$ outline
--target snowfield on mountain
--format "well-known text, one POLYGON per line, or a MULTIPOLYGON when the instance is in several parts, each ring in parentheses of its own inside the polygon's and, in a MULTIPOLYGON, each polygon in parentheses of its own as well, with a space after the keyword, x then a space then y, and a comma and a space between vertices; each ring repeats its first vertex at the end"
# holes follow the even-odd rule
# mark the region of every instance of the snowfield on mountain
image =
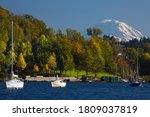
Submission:
POLYGON ((123 22, 116 20, 106 19, 102 21, 101 21, 99 25, 96 26, 96 28, 98 28, 102 29, 102 31, 104 35, 113 36, 120 39, 120 40, 124 41, 128 41, 136 38, 136 39, 140 40, 143 36, 144 37, 142 33, 134 28, 128 25, 124 22, 123 22))

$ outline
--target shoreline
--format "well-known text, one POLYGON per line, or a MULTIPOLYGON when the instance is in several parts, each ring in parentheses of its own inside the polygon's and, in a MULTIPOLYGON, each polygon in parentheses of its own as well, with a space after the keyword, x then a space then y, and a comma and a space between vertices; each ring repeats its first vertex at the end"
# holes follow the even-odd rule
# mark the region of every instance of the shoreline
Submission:
MULTIPOLYGON (((47 82, 51 82, 56 80, 56 77, 45 77, 41 76, 33 77, 27 76, 25 80, 26 81, 32 81, 41 82, 39 81, 47 82)), ((64 80, 72 82, 80 82, 81 80, 75 77, 59 77, 62 78, 64 80)))

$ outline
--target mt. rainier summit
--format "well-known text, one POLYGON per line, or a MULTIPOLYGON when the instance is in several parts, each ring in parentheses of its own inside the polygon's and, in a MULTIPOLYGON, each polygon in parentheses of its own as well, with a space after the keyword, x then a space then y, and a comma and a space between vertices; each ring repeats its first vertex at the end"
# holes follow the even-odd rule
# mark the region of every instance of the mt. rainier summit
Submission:
POLYGON ((140 32, 134 28, 130 26, 123 22, 117 20, 113 20, 108 19, 104 20, 100 23, 101 24, 95 27, 102 29, 103 34, 105 35, 114 36, 122 40, 127 41, 131 40, 136 38, 136 39, 140 40, 143 36, 141 32, 140 32))

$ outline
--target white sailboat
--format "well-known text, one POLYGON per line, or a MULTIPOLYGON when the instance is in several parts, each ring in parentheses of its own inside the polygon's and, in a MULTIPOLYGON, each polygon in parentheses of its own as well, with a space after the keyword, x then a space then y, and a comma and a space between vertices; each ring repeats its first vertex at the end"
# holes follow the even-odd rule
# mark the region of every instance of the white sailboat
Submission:
POLYGON ((24 82, 19 79, 18 80, 18 75, 15 75, 13 69, 13 50, 14 52, 13 47, 13 20, 12 22, 12 43, 11 48, 12 50, 11 57, 12 55, 11 60, 11 80, 7 80, 6 83, 6 88, 18 88, 16 89, 20 88, 23 88, 24 84, 24 82))
POLYGON ((66 82, 65 82, 61 79, 58 77, 58 74, 56 77, 56 80, 52 82, 51 83, 52 87, 55 88, 66 87, 66 82))

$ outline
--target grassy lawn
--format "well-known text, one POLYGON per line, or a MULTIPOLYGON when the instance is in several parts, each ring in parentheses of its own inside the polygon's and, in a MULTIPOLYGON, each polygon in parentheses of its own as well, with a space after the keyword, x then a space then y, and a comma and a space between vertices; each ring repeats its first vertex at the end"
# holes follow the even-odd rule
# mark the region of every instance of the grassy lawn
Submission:
MULTIPOLYGON (((66 71, 65 76, 70 77, 76 77, 80 78, 84 75, 86 75, 86 72, 84 71, 79 71, 73 70, 71 71, 66 71)), ((97 77, 106 76, 110 76, 112 74, 105 73, 101 72, 103 73, 97 73, 97 77)), ((93 73, 89 72, 88 75, 90 77, 94 77, 96 75, 93 73)))

